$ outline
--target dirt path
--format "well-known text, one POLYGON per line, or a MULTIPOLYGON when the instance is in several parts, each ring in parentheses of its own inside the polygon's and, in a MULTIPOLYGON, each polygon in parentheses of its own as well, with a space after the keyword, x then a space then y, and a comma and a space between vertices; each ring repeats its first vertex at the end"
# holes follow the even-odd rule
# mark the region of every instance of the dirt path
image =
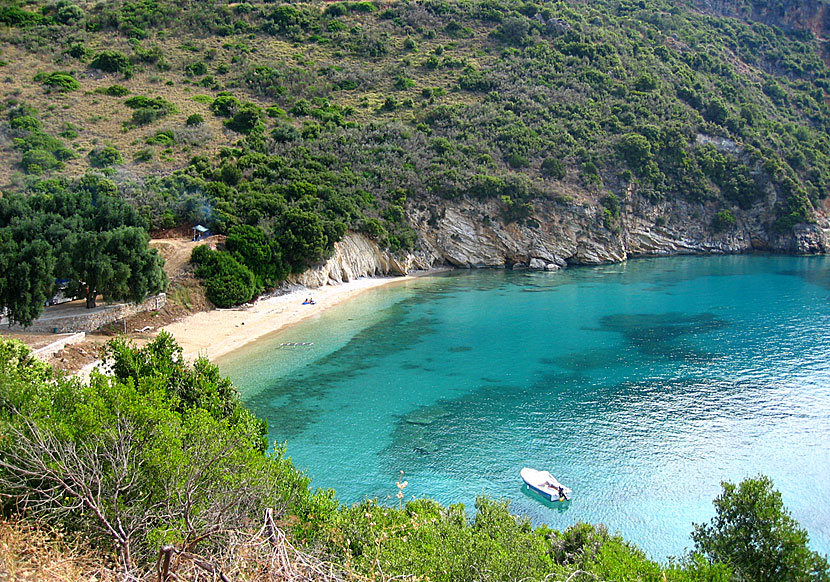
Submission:
POLYGON ((165 265, 164 269, 171 281, 173 281, 180 277, 187 269, 193 249, 201 245, 208 244, 215 248, 216 244, 220 243, 222 237, 215 236, 204 240, 195 242, 185 238, 172 238, 154 239, 150 241, 150 246, 158 250, 159 254, 165 259, 165 265))

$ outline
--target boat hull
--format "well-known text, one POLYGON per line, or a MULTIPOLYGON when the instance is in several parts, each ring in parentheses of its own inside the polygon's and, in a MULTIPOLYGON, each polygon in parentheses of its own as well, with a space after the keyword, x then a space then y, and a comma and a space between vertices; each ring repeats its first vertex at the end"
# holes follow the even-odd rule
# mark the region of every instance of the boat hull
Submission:
POLYGON ((529 489, 539 495, 548 500, 553 501, 561 501, 566 498, 561 498, 557 495, 553 495, 545 491, 526 482, 525 482, 529 489))
POLYGON ((522 479, 530 489, 544 498, 553 501, 559 501, 570 500, 572 490, 562 485, 547 471, 540 471, 529 468, 523 468, 520 474, 522 479))

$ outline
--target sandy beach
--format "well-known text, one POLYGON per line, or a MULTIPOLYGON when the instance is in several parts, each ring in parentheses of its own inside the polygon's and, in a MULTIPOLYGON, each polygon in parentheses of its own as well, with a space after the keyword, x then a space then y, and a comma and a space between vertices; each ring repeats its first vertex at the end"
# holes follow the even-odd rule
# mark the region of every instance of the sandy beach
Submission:
POLYGON ((313 289, 301 288, 282 295, 260 299, 251 305, 230 309, 219 309, 198 313, 162 328, 173 335, 183 350, 186 359, 192 360, 201 355, 213 360, 275 331, 297 323, 352 298, 369 289, 410 280, 413 276, 403 277, 361 278, 345 283, 325 286, 313 289), (310 297, 316 302, 312 305, 304 305, 303 301, 310 297))

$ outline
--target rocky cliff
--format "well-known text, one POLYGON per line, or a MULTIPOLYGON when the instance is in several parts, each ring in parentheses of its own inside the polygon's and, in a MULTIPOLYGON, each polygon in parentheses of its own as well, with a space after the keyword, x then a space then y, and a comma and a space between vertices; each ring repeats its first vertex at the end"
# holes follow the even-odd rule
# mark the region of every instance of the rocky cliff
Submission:
POLYGON ((308 287, 316 287, 345 282, 366 276, 403 275, 415 270, 426 270, 440 265, 441 261, 425 253, 419 252, 393 254, 384 250, 364 235, 356 233, 347 233, 343 239, 335 244, 333 254, 325 263, 316 266, 298 275, 293 275, 286 281, 290 284, 299 284, 308 287))
POLYGON ((744 0, 697 0, 696 4, 705 11, 718 15, 742 18, 780 27, 786 30, 810 30, 819 38, 826 38, 830 29, 830 3, 823 0, 752 0, 748 2, 744 0))
POLYGON ((465 268, 499 268, 557 270, 571 264, 597 264, 623 261, 630 257, 687 254, 717 254, 764 251, 800 254, 823 253, 830 249, 830 222, 825 208, 818 211, 816 224, 799 225, 792 233, 778 234, 770 231, 770 204, 760 204, 750 211, 736 213, 736 224, 725 232, 715 233, 710 226, 717 210, 716 206, 678 202, 653 204, 633 192, 623 200, 621 216, 608 226, 601 206, 588 200, 581 202, 547 201, 535 204, 532 216, 520 222, 506 222, 500 219, 500 204, 495 201, 455 201, 435 200, 422 210, 411 209, 408 218, 420 235, 421 249, 408 253, 394 254, 379 248, 375 242, 360 234, 350 233, 335 246, 334 254, 327 262, 293 278, 290 282, 312 287, 348 281, 363 276, 395 275, 442 266, 465 268))
POLYGON ((821 253, 830 248, 830 225, 824 212, 818 214, 816 224, 802 225, 791 234, 780 235, 769 231, 771 217, 764 204, 750 211, 736 214, 737 223, 722 234, 713 232, 711 226, 717 207, 700 204, 671 203, 653 204, 634 193, 624 200, 620 218, 607 226, 601 205, 594 203, 566 203, 550 201, 536 205, 533 217, 520 223, 505 223, 497 218, 499 211, 497 203, 458 202, 444 203, 442 214, 433 227, 425 227, 427 221, 416 213, 411 223, 423 225, 419 230, 424 250, 434 261, 461 267, 511 267, 554 270, 569 264, 595 264, 621 261, 636 256, 687 254, 735 253, 759 250, 800 254, 821 253))
POLYGON ((696 5, 706 12, 720 16, 736 17, 741 19, 759 22, 787 30, 810 30, 818 39, 823 40, 823 55, 826 62, 830 62, 830 4, 825 0, 752 0, 748 2, 744 0, 696 0, 696 5))

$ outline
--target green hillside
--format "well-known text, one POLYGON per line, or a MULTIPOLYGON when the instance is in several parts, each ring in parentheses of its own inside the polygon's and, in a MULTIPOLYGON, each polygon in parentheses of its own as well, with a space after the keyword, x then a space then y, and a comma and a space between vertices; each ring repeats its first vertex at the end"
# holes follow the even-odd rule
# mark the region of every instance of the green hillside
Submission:
MULTIPOLYGON (((203 221, 220 233, 239 225, 253 225, 259 253, 277 267, 267 274, 238 252, 233 270, 242 291, 238 301, 323 258, 347 229, 362 231, 392 251, 417 247, 417 236, 406 220, 409 210, 438 208, 442 200, 496 200, 500 212, 486 218, 507 223, 530 221, 537 202, 602 204, 605 226, 612 234, 620 229, 621 205, 631 198, 705 205, 720 210, 707 228, 728 231, 742 213, 764 211, 764 229, 786 235, 796 224, 809 223, 827 191, 830 172, 827 99, 830 73, 821 58, 822 44, 811 31, 785 30, 766 24, 703 14, 684 2, 663 0, 568 2, 471 1, 278 3, 147 0, 131 2, 34 1, 0 7, 3 155, 0 177, 5 193, 24 192, 45 177, 69 182, 91 171, 107 175, 153 229, 203 221)), ((749 17, 760 2, 742 7, 749 17)))

